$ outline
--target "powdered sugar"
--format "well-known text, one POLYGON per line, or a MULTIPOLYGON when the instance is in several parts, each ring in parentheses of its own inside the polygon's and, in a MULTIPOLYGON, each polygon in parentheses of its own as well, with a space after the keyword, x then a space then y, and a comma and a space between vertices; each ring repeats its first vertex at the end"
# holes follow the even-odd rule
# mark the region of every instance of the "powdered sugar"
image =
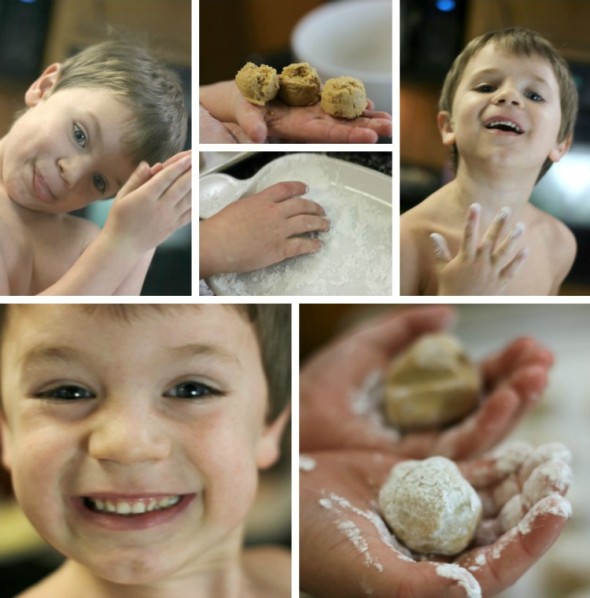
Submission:
POLYGON ((310 187, 307 196, 322 205, 331 224, 330 232, 316 234, 323 242, 323 248, 315 254, 294 258, 254 272, 239 274, 223 274, 210 277, 211 287, 220 294, 249 295, 392 295, 391 229, 391 211, 390 198, 377 195, 377 189, 387 188, 387 194, 391 194, 389 177, 324 156, 313 154, 294 154, 275 160, 265 167, 249 182, 236 185, 222 179, 215 189, 204 177, 201 183, 201 216, 212 215, 238 197, 260 191, 277 182, 289 180, 302 180, 310 187), (361 180, 366 181, 370 192, 363 191, 354 184, 361 180))
POLYGON ((438 564, 436 567, 436 571, 439 576, 457 581, 460 587, 464 589, 468 598, 481 598, 482 594, 479 584, 475 578, 466 569, 454 564, 438 564))
POLYGON ((349 399, 350 406, 353 413, 364 417, 372 424, 375 436, 381 439, 385 437, 393 443, 400 438, 400 433, 385 423, 382 408, 384 388, 384 378, 382 370, 374 370, 368 374, 359 387, 352 390, 349 399))
POLYGON ((306 471, 308 472, 314 470, 317 464, 313 458, 303 455, 299 455, 299 469, 302 471, 306 471))

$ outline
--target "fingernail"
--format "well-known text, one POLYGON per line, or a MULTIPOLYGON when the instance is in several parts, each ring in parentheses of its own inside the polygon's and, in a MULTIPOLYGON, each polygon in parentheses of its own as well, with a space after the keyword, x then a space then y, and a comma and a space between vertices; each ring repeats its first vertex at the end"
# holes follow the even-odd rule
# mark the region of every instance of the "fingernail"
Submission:
POLYGON ((508 207, 502 207, 498 212, 498 218, 501 219, 508 219, 512 213, 512 210, 508 207))
POLYGON ((521 236, 525 230, 526 226, 523 222, 518 222, 515 226, 513 230, 511 235, 511 239, 515 239, 521 236))

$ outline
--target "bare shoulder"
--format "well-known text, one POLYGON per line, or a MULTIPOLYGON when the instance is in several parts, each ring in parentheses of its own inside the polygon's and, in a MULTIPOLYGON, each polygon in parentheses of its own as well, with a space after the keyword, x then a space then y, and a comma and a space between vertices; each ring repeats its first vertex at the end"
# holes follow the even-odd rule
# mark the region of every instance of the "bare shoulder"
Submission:
POLYGON ((250 548, 244 552, 243 561, 246 572, 255 590, 254 595, 262 597, 266 596, 279 598, 283 596, 287 598, 291 595, 291 553, 287 549, 274 546, 250 548))
POLYGON ((419 295, 424 293, 426 288, 431 286, 428 282, 433 266, 433 256, 430 236, 431 232, 448 232, 447 227, 440 215, 440 202, 443 198, 444 188, 427 198, 421 203, 404 213, 400 219, 400 295, 419 295))

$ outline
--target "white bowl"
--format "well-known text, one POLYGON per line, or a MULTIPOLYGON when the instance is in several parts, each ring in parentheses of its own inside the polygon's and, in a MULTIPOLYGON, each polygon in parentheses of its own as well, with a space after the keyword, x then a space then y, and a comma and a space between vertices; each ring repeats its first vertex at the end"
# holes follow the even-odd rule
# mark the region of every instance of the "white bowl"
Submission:
POLYGON ((392 98, 392 0, 345 0, 324 5, 308 13, 296 26, 292 35, 292 49, 298 61, 308 62, 317 69, 323 82, 329 78, 347 75, 358 78, 364 82, 368 97, 374 101, 377 109, 391 112, 392 98))

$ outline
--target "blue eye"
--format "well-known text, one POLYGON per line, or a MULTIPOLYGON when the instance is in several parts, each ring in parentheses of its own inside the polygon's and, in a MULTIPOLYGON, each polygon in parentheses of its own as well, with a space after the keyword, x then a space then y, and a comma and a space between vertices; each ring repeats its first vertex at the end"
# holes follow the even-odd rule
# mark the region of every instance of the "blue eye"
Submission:
POLYGON ((90 399, 96 397, 93 393, 83 387, 76 385, 63 385, 38 393, 34 396, 37 398, 52 399, 62 401, 73 401, 77 400, 90 399))
POLYGON ((88 142, 88 138, 86 134, 82 128, 78 124, 74 123, 73 126, 73 136, 75 141, 80 147, 85 148, 88 142))
POLYGON ((202 383, 194 381, 185 381, 177 384, 163 394, 165 397, 182 399, 198 399, 221 395, 222 392, 202 383))
POLYGON ((534 91, 530 91, 525 95, 531 100, 537 102, 543 102, 544 98, 538 93, 534 91))
POLYGON ((107 184, 103 176, 97 173, 96 173, 92 175, 93 181, 93 185, 102 196, 106 191, 107 187, 107 184))

